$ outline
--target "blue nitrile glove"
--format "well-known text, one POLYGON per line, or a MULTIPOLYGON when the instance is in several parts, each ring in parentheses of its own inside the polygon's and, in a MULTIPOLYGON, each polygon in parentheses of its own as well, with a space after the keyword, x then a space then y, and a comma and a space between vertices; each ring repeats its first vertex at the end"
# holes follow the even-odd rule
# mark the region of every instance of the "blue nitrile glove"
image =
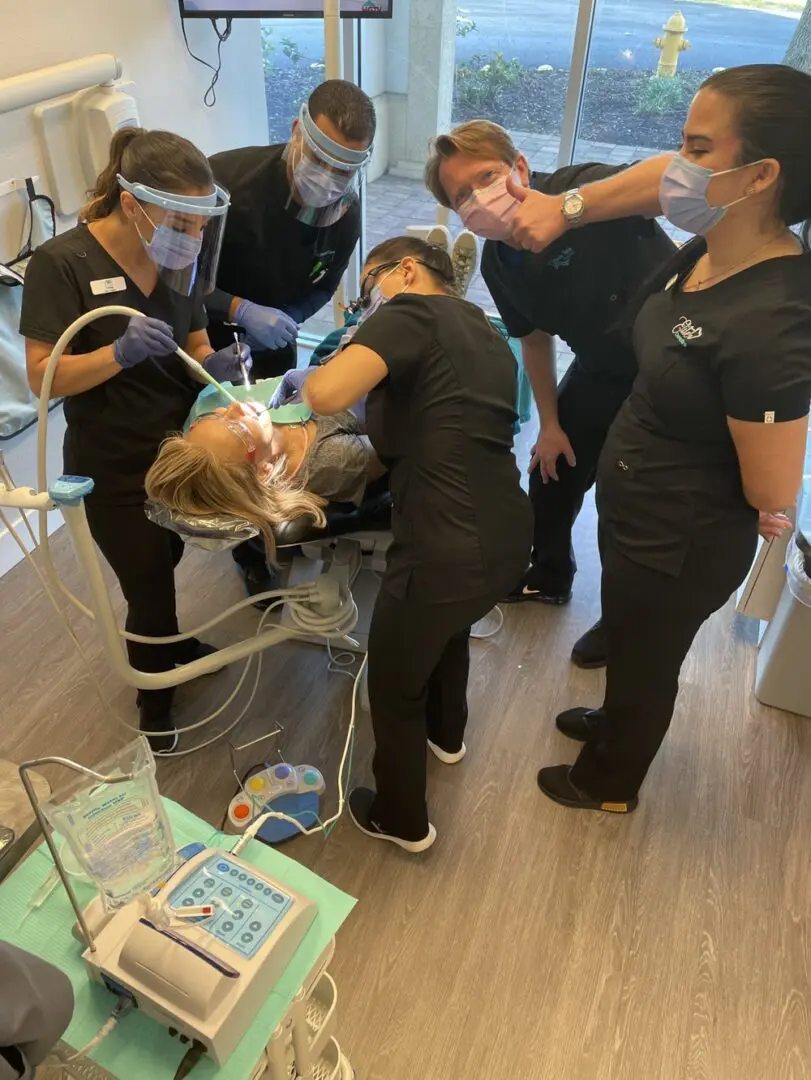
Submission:
POLYGON ((259 346, 271 350, 279 349, 295 343, 298 333, 298 324, 288 315, 279 309, 261 306, 243 299, 235 312, 234 321, 244 328, 255 347, 259 346))
POLYGON ((130 319, 124 334, 114 342, 114 356, 117 363, 124 369, 132 368, 151 356, 160 357, 176 352, 177 344, 173 337, 173 329, 163 321, 149 317, 134 316, 130 319))
POLYGON ((218 351, 211 353, 203 362, 203 368, 219 382, 242 383, 243 379, 241 364, 250 372, 252 365, 251 349, 246 344, 240 343, 238 355, 234 345, 229 345, 218 351))
POLYGON ((313 371, 312 367, 302 369, 293 369, 285 373, 270 402, 270 408, 276 408, 293 398, 301 400, 303 384, 313 371))

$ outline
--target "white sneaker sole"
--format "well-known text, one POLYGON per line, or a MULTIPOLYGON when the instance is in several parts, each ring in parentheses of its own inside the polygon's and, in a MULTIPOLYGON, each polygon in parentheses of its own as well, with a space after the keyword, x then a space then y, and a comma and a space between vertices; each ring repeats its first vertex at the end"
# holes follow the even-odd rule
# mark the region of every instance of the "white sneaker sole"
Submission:
POLYGON ((425 851, 433 845, 437 835, 435 827, 429 823, 429 830, 426 837, 418 841, 408 841, 395 836, 368 829, 355 818, 349 805, 348 807, 350 816, 357 829, 372 839, 390 841, 407 852, 413 854, 417 854, 425 851))
POLYGON ((466 747, 464 743, 459 751, 455 753, 448 753, 429 740, 427 740, 429 748, 442 764, 451 765, 456 764, 462 760, 466 754, 466 747))
POLYGON ((446 226, 440 225, 433 227, 426 237, 426 242, 439 247, 446 251, 450 255, 451 253, 451 238, 449 229, 446 226))

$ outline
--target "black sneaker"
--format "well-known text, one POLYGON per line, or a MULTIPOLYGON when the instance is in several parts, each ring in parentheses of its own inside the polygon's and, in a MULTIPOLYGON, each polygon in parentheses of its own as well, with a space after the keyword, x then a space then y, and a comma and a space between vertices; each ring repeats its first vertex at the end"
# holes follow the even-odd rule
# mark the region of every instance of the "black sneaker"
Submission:
POLYGON ((568 765, 560 765, 541 769, 538 774, 537 781, 539 787, 546 796, 559 804, 570 808, 591 810, 619 814, 626 814, 635 810, 638 804, 638 797, 625 801, 612 801, 596 799, 573 784, 570 776, 572 767, 568 765))
MULTIPOLYGON (((264 563, 252 563, 243 568, 243 576, 248 596, 254 596, 277 589, 279 585, 278 576, 264 563)), ((266 610, 273 601, 268 598, 257 601, 254 605, 258 610, 266 610)))
POLYGON ((598 738, 604 717, 602 709, 594 710, 583 707, 574 707, 559 714, 556 718, 556 725, 559 731, 567 737, 580 742, 587 742, 598 738))
POLYGON ((158 755, 172 753, 177 747, 180 738, 174 728, 174 723, 171 711, 158 711, 142 701, 139 708, 140 717, 139 722, 140 731, 145 735, 154 754, 158 755))
POLYGON ((606 667, 606 642, 601 620, 597 621, 573 646, 571 657, 572 662, 577 666, 583 669, 594 669, 606 667))
POLYGON ((365 788, 355 788, 350 792, 347 802, 351 818, 358 829, 370 837, 388 841, 397 845, 407 852, 415 854, 427 850, 434 842, 436 838, 436 828, 429 822, 429 831, 424 838, 414 841, 404 839, 387 832, 370 817, 376 794, 373 790, 365 788))
POLYGON ((504 598, 503 602, 510 603, 536 602, 552 606, 562 606, 568 604, 572 597, 572 589, 562 592, 546 587, 538 587, 525 579, 510 593, 504 598))

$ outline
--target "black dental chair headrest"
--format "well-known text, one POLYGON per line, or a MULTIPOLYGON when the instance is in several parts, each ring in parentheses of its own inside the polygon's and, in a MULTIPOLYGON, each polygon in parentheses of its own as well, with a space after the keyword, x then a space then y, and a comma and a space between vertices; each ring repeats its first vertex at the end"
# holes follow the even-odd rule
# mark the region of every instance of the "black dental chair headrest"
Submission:
POLYGON ((274 529, 277 547, 290 547, 360 531, 385 531, 390 528, 392 501, 388 489, 373 491, 370 485, 360 505, 332 503, 325 508, 327 523, 325 527, 316 527, 308 514, 274 529))

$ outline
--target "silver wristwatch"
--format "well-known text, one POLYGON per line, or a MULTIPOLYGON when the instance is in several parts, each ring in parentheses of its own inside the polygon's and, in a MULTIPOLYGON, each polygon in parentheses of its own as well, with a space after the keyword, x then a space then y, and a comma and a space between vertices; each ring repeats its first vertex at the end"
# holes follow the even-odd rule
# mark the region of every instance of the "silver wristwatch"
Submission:
POLYGON ((568 227, 576 227, 582 223, 585 213, 585 200, 582 192, 578 189, 574 189, 565 193, 562 205, 561 210, 568 227))

